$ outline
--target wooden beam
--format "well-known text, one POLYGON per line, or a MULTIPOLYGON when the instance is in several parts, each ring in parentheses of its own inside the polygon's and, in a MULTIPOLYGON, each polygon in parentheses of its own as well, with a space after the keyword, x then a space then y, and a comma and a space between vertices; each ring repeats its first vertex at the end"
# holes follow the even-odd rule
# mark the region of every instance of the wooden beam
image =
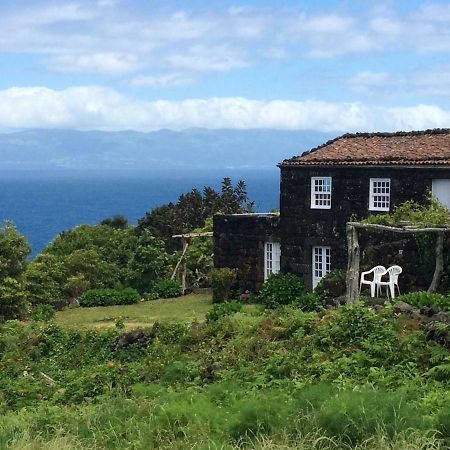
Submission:
POLYGON ((187 233, 175 235, 172 236, 172 238, 185 238, 204 237, 211 237, 213 236, 213 232, 201 232, 197 233, 193 232, 191 233, 187 233))
POLYGON ((376 224, 367 224, 359 222, 348 222, 348 224, 360 229, 390 231, 403 234, 414 233, 440 232, 450 231, 450 228, 446 227, 439 228, 439 227, 422 228, 408 227, 398 227, 376 224))
POLYGON ((175 267, 170 279, 173 280, 175 277, 181 263, 184 257, 188 247, 188 244, 186 239, 183 239, 182 242, 182 253, 175 267))
POLYGON ((443 272, 444 261, 443 260, 443 252, 444 236, 444 232, 440 231, 437 235, 435 252, 436 256, 435 270, 434 272, 432 281, 428 289, 429 292, 435 292, 438 290, 440 282, 443 272))
POLYGON ((346 229, 347 231, 348 260, 347 277, 347 298, 349 303, 354 303, 357 301, 359 294, 359 290, 358 286, 359 282, 360 249, 358 239, 358 233, 357 228, 351 223, 347 223, 346 229))
POLYGON ((182 238, 182 244, 183 248, 182 257, 182 266, 181 275, 182 293, 184 296, 186 289, 186 283, 187 265, 185 256, 184 256, 187 250, 188 246, 188 241, 186 238, 182 238))

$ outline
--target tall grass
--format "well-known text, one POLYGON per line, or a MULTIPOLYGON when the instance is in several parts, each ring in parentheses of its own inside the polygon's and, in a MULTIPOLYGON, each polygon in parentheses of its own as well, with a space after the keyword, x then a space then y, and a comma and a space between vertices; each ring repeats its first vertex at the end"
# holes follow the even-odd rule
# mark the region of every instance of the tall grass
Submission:
POLYGON ((32 410, 7 413, 0 420, 0 449, 23 450, 27 449, 66 450, 90 449, 94 450, 195 449, 240 449, 244 448, 265 449, 335 450, 342 449, 373 450, 438 450, 446 448, 439 434, 423 427, 414 408, 404 409, 400 403, 404 400, 398 395, 376 392, 338 392, 322 387, 323 399, 318 395, 319 389, 307 389, 301 394, 292 396, 276 388, 265 392, 245 393, 236 386, 225 384, 196 389, 189 389, 177 392, 163 386, 152 386, 147 390, 141 387, 134 398, 105 398, 102 403, 73 406, 43 406, 32 410), (311 402, 306 399, 311 392, 311 402), (344 412, 337 414, 339 408, 344 412))

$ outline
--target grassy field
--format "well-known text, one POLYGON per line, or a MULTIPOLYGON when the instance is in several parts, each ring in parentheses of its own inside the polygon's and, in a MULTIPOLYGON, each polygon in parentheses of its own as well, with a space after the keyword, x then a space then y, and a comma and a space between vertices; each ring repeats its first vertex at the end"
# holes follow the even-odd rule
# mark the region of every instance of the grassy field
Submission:
POLYGON ((73 329, 103 328, 113 326, 118 319, 122 320, 127 328, 142 327, 148 326, 156 321, 171 322, 189 322, 195 320, 203 320, 206 314, 212 306, 210 294, 191 294, 186 296, 169 299, 162 299, 144 302, 132 305, 84 308, 72 308, 57 312, 56 317, 57 322, 63 327, 73 329))

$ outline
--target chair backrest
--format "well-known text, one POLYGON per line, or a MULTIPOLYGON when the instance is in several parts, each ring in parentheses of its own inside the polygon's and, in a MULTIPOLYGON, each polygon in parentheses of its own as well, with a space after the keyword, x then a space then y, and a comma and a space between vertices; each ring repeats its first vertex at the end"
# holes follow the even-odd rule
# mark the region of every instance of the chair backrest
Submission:
POLYGON ((402 269, 400 266, 396 265, 395 265, 388 268, 387 271, 389 274, 389 281, 394 283, 398 283, 398 275, 402 273, 402 269))
POLYGON ((375 282, 379 282, 380 281, 382 276, 387 273, 387 271, 385 267, 380 265, 379 266, 375 266, 371 271, 373 271, 374 275, 374 280, 375 282))

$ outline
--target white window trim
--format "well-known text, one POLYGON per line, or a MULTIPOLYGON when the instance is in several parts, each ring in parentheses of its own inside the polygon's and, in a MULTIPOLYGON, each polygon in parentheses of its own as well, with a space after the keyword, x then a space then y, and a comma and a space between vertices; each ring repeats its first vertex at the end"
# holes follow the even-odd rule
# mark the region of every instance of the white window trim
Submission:
POLYGON ((390 211, 391 197, 391 179, 389 178, 370 178, 369 191, 369 210, 372 211, 390 211), (389 189, 388 200, 389 206, 387 207, 378 207, 374 206, 374 182, 388 182, 389 184, 389 189))
POLYGON ((311 177, 311 209, 331 209, 332 197, 332 177, 311 177), (330 204, 328 205, 317 205, 316 202, 316 194, 318 194, 315 189, 315 181, 318 180, 329 180, 330 182, 330 204))
POLYGON ((280 242, 268 241, 264 243, 264 282, 268 279, 271 274, 278 273, 280 272, 280 259, 281 253, 280 242))
POLYGON ((322 278, 331 271, 331 247, 327 246, 316 246, 312 248, 311 256, 312 258, 312 284, 314 290, 322 278), (319 262, 316 261, 316 249, 320 251, 321 261, 319 262), (316 273, 316 263, 321 266, 317 269, 320 271, 320 275, 316 273), (327 262, 327 255, 329 260, 327 262), (327 254, 328 249, 328 256, 327 254))

